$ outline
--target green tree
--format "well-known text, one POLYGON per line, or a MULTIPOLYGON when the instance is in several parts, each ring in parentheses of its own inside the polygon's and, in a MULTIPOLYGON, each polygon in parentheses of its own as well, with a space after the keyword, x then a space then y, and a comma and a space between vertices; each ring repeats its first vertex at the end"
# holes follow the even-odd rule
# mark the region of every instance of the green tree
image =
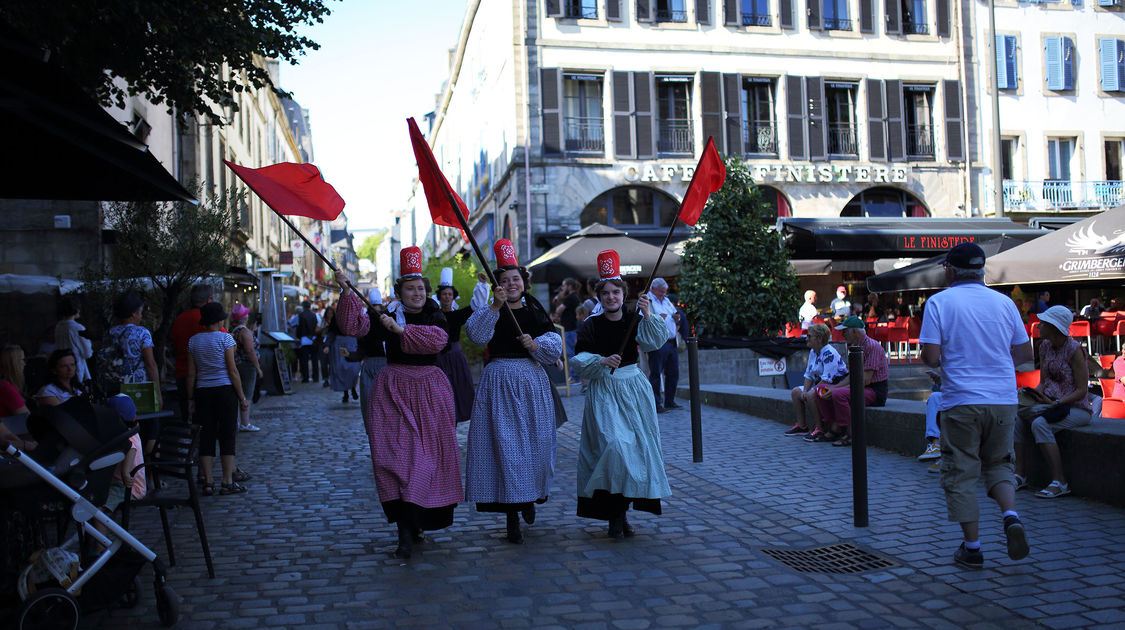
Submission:
POLYGON ((192 285, 200 280, 219 276, 227 270, 234 257, 229 238, 235 225, 234 211, 240 196, 233 192, 225 198, 199 205, 183 202, 118 202, 110 204, 106 211, 106 225, 116 233, 116 242, 110 249, 104 267, 89 266, 80 273, 90 289, 88 299, 109 319, 109 305, 117 293, 128 288, 136 289, 146 296, 147 323, 153 331, 154 353, 159 367, 163 362, 165 342, 177 309, 192 285))
POLYGON ((255 61, 263 57, 293 62, 308 49, 318 49, 316 42, 295 32, 302 25, 322 22, 329 11, 324 0, 178 0, 170 2, 146 0, 52 0, 6 0, 0 4, 0 36, 16 38, 42 48, 84 88, 104 104, 123 105, 126 95, 140 94, 155 103, 165 103, 179 113, 205 116, 219 124, 211 103, 226 103, 232 94, 243 91, 242 76, 255 88, 272 85, 268 70, 255 61), (123 79, 125 86, 115 83, 116 78, 123 79))
POLYGON ((680 277, 680 298, 693 322, 709 335, 773 336, 792 318, 801 303, 797 278, 788 270, 788 254, 777 233, 771 229, 775 216, 755 187, 748 169, 739 160, 727 158, 726 163, 727 174, 724 186, 712 195, 697 225, 698 238, 685 244, 680 277))
MULTIPOLYGON (((449 267, 453 270, 453 284, 459 295, 458 303, 459 307, 468 306, 477 282, 477 273, 483 271, 474 256, 462 254, 456 254, 429 258, 424 265, 423 274, 429 278, 431 287, 436 291, 439 282, 442 268, 449 267)), ((471 342, 463 329, 460 342, 468 360, 472 363, 481 360, 483 356, 483 347, 471 342)))
POLYGON ((387 234, 387 229, 384 228, 371 235, 367 236, 356 251, 358 258, 365 259, 375 262, 378 249, 387 234))

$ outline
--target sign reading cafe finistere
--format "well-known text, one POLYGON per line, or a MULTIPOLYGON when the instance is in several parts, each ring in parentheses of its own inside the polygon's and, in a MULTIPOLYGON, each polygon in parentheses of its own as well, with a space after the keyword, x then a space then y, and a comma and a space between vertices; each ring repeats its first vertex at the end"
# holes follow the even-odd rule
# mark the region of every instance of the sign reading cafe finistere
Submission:
MULTIPOLYGON (((754 181, 760 183, 804 183, 808 184, 857 183, 906 183, 911 168, 906 165, 843 165, 800 163, 747 165, 754 181)), ((623 178, 629 182, 667 182, 676 181, 689 182, 694 174, 695 165, 682 165, 642 163, 622 166, 623 178)))

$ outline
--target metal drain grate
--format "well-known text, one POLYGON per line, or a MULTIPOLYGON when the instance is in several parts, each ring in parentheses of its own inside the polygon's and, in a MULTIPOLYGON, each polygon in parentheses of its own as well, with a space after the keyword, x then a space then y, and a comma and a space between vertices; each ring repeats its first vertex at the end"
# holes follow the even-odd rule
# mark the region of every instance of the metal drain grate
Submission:
POLYGON ((895 562, 863 550, 849 543, 841 544, 804 550, 762 549, 764 553, 796 571, 808 573, 852 574, 898 566, 895 562))

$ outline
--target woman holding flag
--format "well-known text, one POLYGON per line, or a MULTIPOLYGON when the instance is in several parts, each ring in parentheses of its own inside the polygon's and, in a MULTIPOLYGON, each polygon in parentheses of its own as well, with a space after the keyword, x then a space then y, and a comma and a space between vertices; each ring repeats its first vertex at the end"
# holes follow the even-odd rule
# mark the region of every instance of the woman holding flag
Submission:
MULTIPOLYGON (((437 366, 437 355, 447 343, 446 321, 439 308, 429 297, 428 280, 422 276, 422 254, 418 247, 407 247, 400 252, 400 266, 403 275, 396 281, 395 292, 402 303, 393 315, 383 314, 374 325, 359 298, 344 290, 337 311, 338 326, 344 334, 363 337, 370 331, 385 343, 388 366, 379 371, 368 398, 365 423, 370 445, 377 490, 388 521, 398 525, 398 544, 394 556, 403 559, 411 557, 413 544, 424 541, 423 530, 442 529, 452 524, 454 508, 463 498, 459 454, 456 438, 454 397, 449 381, 437 366)), ((335 277, 343 290, 348 287, 348 279, 339 271, 335 277)))
POLYGON ((498 269, 493 272, 498 282, 491 306, 474 311, 464 326, 469 338, 477 344, 487 344, 490 360, 483 370, 473 409, 468 437, 466 487, 466 499, 477 503, 477 511, 506 513, 507 540, 522 544, 523 537, 519 520, 520 513, 529 525, 535 521, 535 504, 547 501, 553 477, 556 446, 556 415, 551 384, 543 366, 554 364, 561 354, 563 345, 544 308, 526 289, 530 279, 527 270, 519 265, 511 241, 502 238, 494 247, 498 269), (509 309, 508 313, 501 314, 502 307, 509 309))

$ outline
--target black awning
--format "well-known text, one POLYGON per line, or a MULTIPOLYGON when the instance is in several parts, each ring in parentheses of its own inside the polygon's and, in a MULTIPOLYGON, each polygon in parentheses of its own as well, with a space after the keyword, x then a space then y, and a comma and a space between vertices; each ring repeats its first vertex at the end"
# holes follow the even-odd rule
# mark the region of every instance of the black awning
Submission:
POLYGON ((788 244, 792 258, 797 259, 871 260, 881 258, 922 258, 944 252, 963 242, 980 242, 1005 236, 1027 240, 1046 234, 1046 230, 1032 228, 1004 219, 907 218, 897 219, 870 218, 780 218, 776 227, 788 244))
POLYGON ((5 53, 5 69, 0 75, 0 123, 5 146, 2 165, 4 176, 0 182, 0 198, 108 201, 133 201, 194 200, 192 196, 134 136, 57 68, 10 43, 0 47, 5 53))

